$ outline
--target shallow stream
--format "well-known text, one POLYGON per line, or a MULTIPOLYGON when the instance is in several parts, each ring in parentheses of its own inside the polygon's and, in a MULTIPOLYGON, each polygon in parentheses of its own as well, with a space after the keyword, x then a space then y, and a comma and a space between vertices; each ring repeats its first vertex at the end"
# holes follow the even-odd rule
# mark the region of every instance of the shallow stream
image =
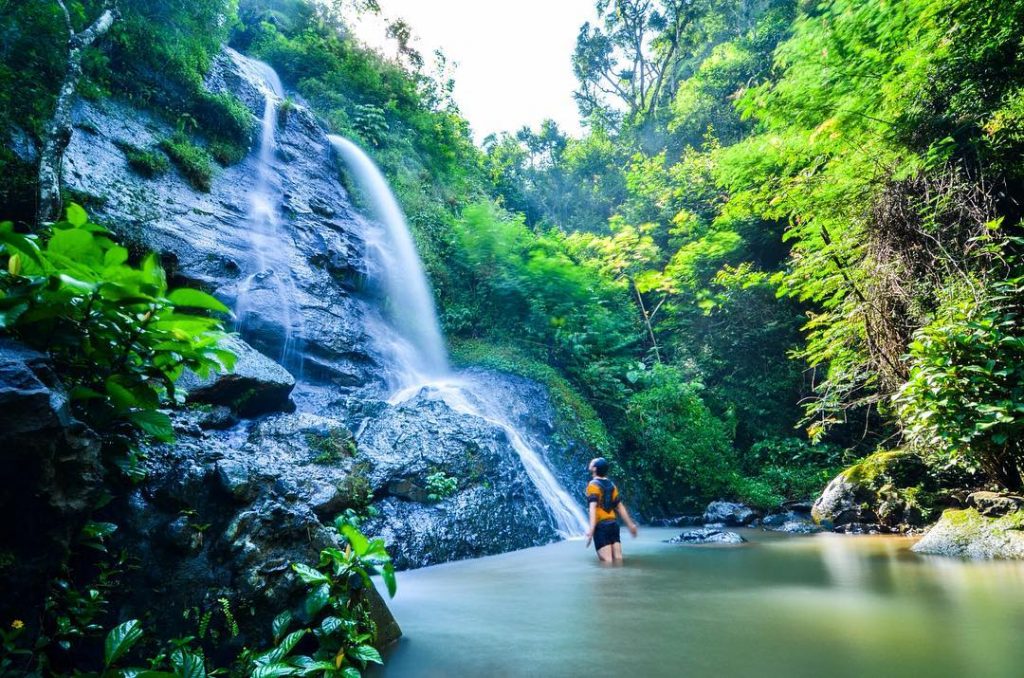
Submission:
POLYGON ((735 546, 680 546, 661 542, 681 530, 646 528, 637 540, 625 537, 626 566, 616 568, 600 566, 582 541, 568 541, 496 556, 400 573, 398 596, 389 603, 406 635, 387 654, 385 667, 377 676, 618 676, 633 678, 652 676, 864 677, 915 676, 1024 677, 1024 563, 968 562, 910 553, 911 539, 895 537, 855 537, 825 534, 802 538, 740 529, 751 543, 735 546))

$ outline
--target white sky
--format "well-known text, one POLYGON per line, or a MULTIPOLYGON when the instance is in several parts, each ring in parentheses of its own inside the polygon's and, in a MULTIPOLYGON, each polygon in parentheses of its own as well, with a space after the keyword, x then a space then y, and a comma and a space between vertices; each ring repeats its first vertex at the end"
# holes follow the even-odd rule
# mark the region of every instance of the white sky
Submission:
MULTIPOLYGON (((417 37, 412 44, 428 61, 429 72, 434 72, 430 58, 435 49, 441 48, 450 62, 455 62, 455 98, 464 117, 468 119, 478 142, 491 132, 514 131, 525 125, 535 128, 546 118, 553 118, 564 131, 577 135, 580 131, 577 109, 572 94, 576 86, 570 62, 579 28, 585 21, 594 19, 594 0, 388 0, 379 0, 383 17, 405 19, 417 37)), ((365 42, 392 56, 395 52, 395 43, 384 38, 384 20, 367 16, 355 25, 355 32, 365 42)))

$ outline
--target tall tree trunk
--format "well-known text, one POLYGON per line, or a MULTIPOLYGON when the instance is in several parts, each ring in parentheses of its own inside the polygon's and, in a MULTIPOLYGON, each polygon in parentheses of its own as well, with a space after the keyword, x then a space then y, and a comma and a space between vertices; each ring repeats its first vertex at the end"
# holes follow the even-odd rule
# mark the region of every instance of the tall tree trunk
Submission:
POLYGON ((57 219, 61 210, 61 174, 63 155, 71 139, 72 129, 71 115, 77 92, 78 83, 82 74, 82 61, 84 50, 98 38, 107 33, 119 16, 118 9, 108 6, 96 21, 86 29, 77 33, 73 29, 68 12, 63 0, 56 0, 64 15, 68 33, 67 56, 64 79, 57 97, 54 113, 44 132, 43 145, 39 160, 38 179, 39 186, 37 220, 39 224, 57 219))

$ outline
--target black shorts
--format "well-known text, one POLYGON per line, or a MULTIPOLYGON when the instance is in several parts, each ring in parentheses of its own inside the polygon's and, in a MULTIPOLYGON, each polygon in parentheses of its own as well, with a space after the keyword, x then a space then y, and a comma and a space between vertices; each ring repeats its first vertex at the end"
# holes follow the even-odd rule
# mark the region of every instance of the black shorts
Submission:
POLYGON ((620 542, 620 527, 616 520, 599 522, 595 528, 593 538, 595 549, 599 550, 604 547, 620 542))

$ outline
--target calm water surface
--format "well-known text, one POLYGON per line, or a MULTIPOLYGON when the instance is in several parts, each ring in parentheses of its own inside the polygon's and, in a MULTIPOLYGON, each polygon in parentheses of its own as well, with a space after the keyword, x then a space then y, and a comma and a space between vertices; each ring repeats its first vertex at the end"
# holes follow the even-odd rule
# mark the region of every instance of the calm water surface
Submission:
POLYGON ((637 540, 625 539, 626 565, 619 568, 601 567, 580 540, 400 573, 398 595, 390 604, 406 636, 387 653, 385 667, 377 676, 684 676, 833 677, 892 676, 1024 677, 1024 563, 968 562, 915 555, 908 550, 913 540, 892 537, 778 536, 751 530, 742 532, 752 543, 739 546, 683 546, 661 543, 680 530, 646 528, 637 540))

